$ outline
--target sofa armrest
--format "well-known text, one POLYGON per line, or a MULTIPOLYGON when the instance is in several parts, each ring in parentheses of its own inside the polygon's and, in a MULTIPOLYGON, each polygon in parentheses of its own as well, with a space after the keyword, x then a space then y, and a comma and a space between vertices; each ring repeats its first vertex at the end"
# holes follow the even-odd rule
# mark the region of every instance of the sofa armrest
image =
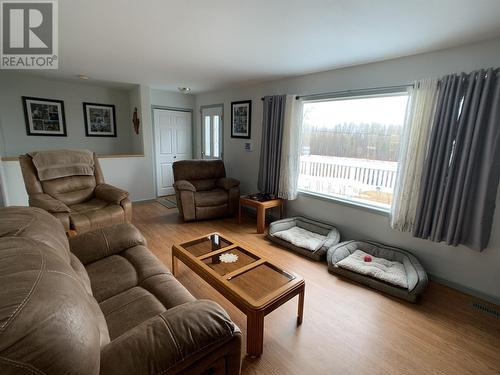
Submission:
POLYGON ((240 367, 241 337, 239 329, 230 319, 226 312, 214 302, 206 300, 199 300, 176 306, 144 322, 121 335, 103 348, 101 352, 101 374, 111 375, 154 374, 174 374, 186 372, 195 366, 198 373, 208 373, 210 369, 218 359, 225 358, 227 374, 239 374, 240 367))
POLYGON ((225 178, 221 178, 216 181, 216 186, 225 190, 229 190, 234 187, 236 187, 240 185, 240 181, 236 179, 232 178, 228 178, 224 177, 225 178))
POLYGON ((174 187, 178 190, 183 190, 195 192, 196 190, 195 186, 188 181, 186 180, 179 180, 174 183, 174 187))
POLYGON ((146 241, 138 229, 130 223, 124 223, 84 233, 70 238, 69 243, 71 252, 85 265, 111 255, 119 253, 129 248, 139 245, 146 245, 146 241))
POLYGON ((104 184, 98 184, 95 189, 95 194, 97 198, 105 201, 111 203, 120 204, 123 199, 128 198, 129 194, 128 192, 108 184, 102 183, 104 184))
POLYGON ((67 213, 71 212, 70 208, 62 202, 54 198, 49 195, 44 193, 29 195, 29 205, 32 207, 37 207, 45 210, 51 213, 67 213))
POLYGON ((129 222, 128 223, 132 222, 132 203, 129 198, 124 198, 120 203, 120 204, 124 211, 124 214, 125 222, 129 222))

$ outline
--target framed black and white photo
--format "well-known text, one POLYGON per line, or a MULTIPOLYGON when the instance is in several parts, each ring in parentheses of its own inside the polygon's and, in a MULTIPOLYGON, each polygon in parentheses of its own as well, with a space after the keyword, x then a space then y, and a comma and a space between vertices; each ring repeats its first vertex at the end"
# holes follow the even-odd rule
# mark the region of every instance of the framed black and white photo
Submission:
POLYGON ((64 109, 64 102, 61 100, 56 100, 22 96, 24 109, 27 135, 30 136, 67 136, 66 129, 64 109))
POLYGON ((231 102, 231 138, 237 138, 250 139, 251 135, 251 100, 247 100, 245 101, 231 102))
POLYGON ((105 137, 117 137, 116 126, 115 105, 110 105, 94 103, 88 103, 84 102, 83 105, 85 125, 85 130, 86 136, 105 137))

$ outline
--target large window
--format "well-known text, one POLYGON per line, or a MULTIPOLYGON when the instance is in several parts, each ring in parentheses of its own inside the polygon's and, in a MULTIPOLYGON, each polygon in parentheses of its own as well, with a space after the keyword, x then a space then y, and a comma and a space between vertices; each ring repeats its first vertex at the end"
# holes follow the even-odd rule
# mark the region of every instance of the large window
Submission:
POLYGON ((381 95, 354 96, 304 102, 303 125, 299 183, 300 190, 347 201, 356 204, 374 207, 383 210, 389 210, 391 203, 396 181, 400 145, 408 98, 407 91, 381 95))

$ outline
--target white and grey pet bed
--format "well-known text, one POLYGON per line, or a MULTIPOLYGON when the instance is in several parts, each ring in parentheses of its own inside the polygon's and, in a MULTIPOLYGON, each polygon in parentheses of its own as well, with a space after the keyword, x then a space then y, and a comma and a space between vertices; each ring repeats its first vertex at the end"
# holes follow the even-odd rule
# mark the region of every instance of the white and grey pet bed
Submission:
POLYGON ((331 247, 327 253, 328 271, 343 276, 391 295, 414 303, 427 286, 428 280, 427 274, 417 258, 406 250, 370 241, 346 241, 331 247))
POLYGON ((337 229, 333 225, 303 217, 292 217, 272 222, 269 227, 267 237, 272 241, 295 252, 313 259, 319 261, 324 258, 328 249, 340 241, 340 235, 337 229))

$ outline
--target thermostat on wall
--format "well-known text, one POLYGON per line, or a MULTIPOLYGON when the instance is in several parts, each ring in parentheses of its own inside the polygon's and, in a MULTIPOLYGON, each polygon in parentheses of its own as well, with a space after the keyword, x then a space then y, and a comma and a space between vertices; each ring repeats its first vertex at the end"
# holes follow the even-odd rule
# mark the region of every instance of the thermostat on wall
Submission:
POLYGON ((249 152, 253 151, 253 144, 250 142, 245 142, 244 148, 246 152, 247 151, 249 152))

